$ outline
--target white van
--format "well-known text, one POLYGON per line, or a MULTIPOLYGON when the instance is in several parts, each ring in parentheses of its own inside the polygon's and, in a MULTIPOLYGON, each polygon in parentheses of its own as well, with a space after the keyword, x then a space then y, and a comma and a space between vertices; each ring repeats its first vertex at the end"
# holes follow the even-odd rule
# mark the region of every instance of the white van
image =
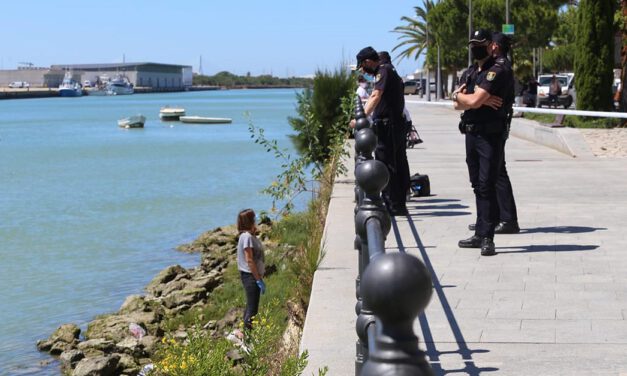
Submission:
POLYGON ((9 84, 9 88, 29 88, 30 86, 31 85, 27 82, 23 81, 14 81, 16 82, 12 82, 9 84))

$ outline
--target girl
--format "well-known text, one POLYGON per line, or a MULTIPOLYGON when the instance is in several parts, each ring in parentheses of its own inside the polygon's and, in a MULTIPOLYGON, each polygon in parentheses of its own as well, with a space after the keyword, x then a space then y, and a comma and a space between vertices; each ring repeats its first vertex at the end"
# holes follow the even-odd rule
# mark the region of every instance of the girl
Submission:
POLYGON ((260 295, 265 293, 265 285, 263 281, 263 277, 265 273, 264 256, 264 251, 262 243, 255 235, 257 231, 255 220, 255 212, 251 209, 245 209, 238 214, 237 223, 237 227, 239 234, 239 238, 237 250, 237 257, 238 267, 246 296, 246 308, 244 316, 244 322, 245 328, 252 329, 252 317, 257 314, 259 305, 260 295))

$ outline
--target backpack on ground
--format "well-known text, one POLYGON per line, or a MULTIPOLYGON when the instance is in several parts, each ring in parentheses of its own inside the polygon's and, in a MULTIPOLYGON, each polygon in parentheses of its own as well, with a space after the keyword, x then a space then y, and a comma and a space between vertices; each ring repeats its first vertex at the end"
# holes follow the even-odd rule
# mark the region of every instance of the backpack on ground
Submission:
POLYGON ((430 183, 428 175, 424 175, 417 173, 410 177, 410 188, 412 196, 417 197, 430 196, 430 183))

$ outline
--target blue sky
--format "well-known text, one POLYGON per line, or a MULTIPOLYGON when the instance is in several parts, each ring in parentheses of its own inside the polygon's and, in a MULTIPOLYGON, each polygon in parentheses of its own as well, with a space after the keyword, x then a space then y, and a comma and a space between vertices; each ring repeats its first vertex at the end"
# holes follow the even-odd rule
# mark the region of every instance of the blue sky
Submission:
MULTIPOLYGON (((80 0, 8 0, 2 2, 0 64, 2 69, 13 69, 21 62, 31 62, 38 66, 56 64, 121 62, 124 55, 126 62, 139 62, 146 61, 190 65, 197 71, 201 54, 204 74, 212 74, 225 70, 238 74, 271 74, 282 77, 313 74, 316 69, 331 69, 348 59, 352 64, 357 51, 370 44, 377 50, 391 50, 397 43, 398 35, 389 31, 399 25, 401 16, 414 16, 413 8, 420 2, 405 0, 319 0, 313 1, 291 0, 202 0, 181 0, 175 1, 153 0, 112 0, 102 1, 80 0)), ((396 63, 400 74, 412 73, 420 65, 412 59, 396 63)))

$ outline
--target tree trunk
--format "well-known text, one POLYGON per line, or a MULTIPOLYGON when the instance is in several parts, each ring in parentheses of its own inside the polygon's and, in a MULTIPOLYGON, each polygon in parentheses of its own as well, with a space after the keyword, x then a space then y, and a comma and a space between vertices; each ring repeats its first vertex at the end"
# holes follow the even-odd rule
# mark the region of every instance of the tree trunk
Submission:
MULTIPOLYGON (((621 62, 621 87, 619 101, 619 109, 622 113, 627 111, 627 43, 627 0, 621 0, 622 19, 621 26, 621 62)), ((626 122, 624 119, 621 125, 625 126, 626 122)))

